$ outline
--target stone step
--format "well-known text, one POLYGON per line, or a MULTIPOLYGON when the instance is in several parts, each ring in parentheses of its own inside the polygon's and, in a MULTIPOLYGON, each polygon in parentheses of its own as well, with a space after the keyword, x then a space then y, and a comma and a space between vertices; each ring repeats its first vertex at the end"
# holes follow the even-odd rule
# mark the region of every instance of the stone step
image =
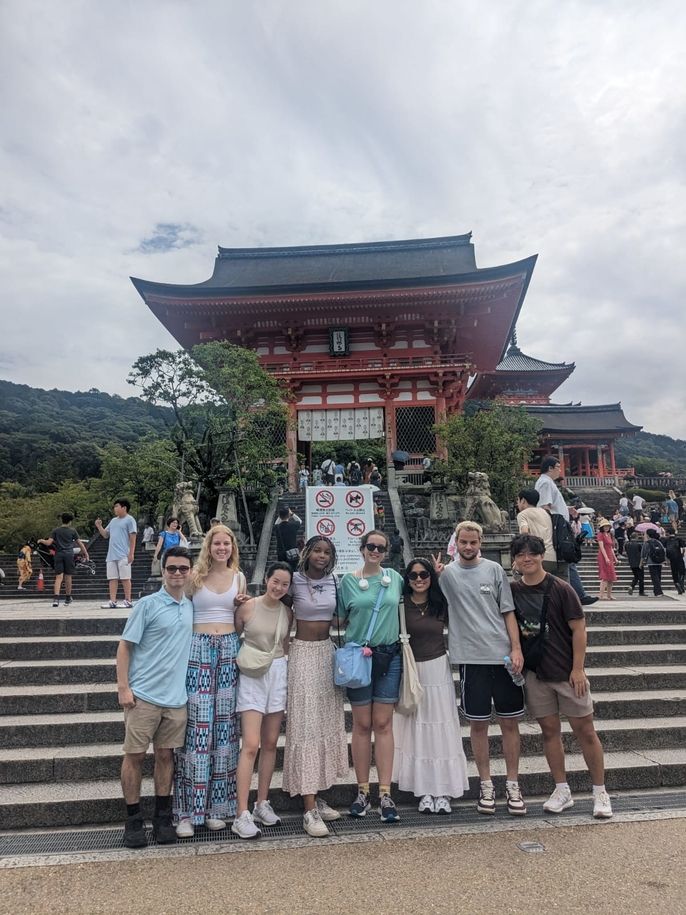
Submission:
MULTIPOLYGON (((0 784, 23 784, 52 781, 57 782, 117 778, 121 767, 122 751, 120 743, 0 749, 0 784)), ((686 717, 669 718, 608 720, 596 722, 596 727, 605 751, 628 751, 666 748, 684 746, 686 742, 686 717)), ((524 721, 520 726, 522 756, 543 755, 542 738, 538 724, 524 721)), ((498 724, 490 724, 489 729, 489 749, 493 761, 502 756, 502 742, 498 724)), ((565 751, 569 753, 579 749, 567 721, 562 723, 562 735, 565 751)), ((277 773, 282 769, 285 737, 282 733, 278 741, 276 764, 277 773)), ((467 758, 472 759, 468 725, 462 725, 462 735, 467 758)), ((153 754, 150 749, 146 757, 145 774, 151 775, 153 754)), ((347 734, 349 765, 352 766, 349 734, 347 734)))
POLYGON ((652 626, 670 626, 676 624, 686 624, 686 605, 679 605, 671 601, 669 606, 654 608, 641 607, 641 602, 636 599, 637 606, 630 608, 622 607, 615 610, 610 602, 600 602, 584 608, 588 627, 629 625, 652 626))
MULTIPOLYGON (((123 740, 124 727, 122 712, 116 708, 116 698, 114 693, 102 691, 88 694, 91 702, 111 703, 105 710, 95 710, 52 713, 1 715, 0 720, 0 747, 13 749, 49 745, 63 746, 123 740)), ((598 720, 679 716, 686 715, 686 689, 672 688, 668 689, 643 689, 610 691, 594 689, 595 715, 598 720)), ((352 725, 351 706, 345 702, 345 729, 350 732, 352 725)))
POLYGON ((686 643, 686 624, 663 625, 648 625, 594 626, 588 628, 588 642, 589 646, 612 645, 662 644, 677 645, 686 643))
MULTIPOLYGON (((102 780, 34 783, 29 786, 17 785, 0 787, 0 820, 4 829, 45 828, 90 824, 121 823, 124 817, 124 809, 119 780, 102 780)), ((637 752, 607 752, 606 757, 606 784, 609 790, 632 790, 682 785, 686 782, 686 748, 672 749, 654 749, 637 752)), ((520 783, 525 796, 545 796, 552 790, 552 781, 544 756, 522 758, 520 769, 520 783)), ((330 790, 322 794, 331 804, 344 810, 350 803, 356 791, 356 778, 350 769, 330 790)), ((589 791, 591 784, 583 758, 578 754, 569 754, 566 759, 568 779, 573 791, 589 791)), ((281 773, 275 772, 269 797, 276 810, 301 810, 300 798, 291 798, 281 791, 281 773)), ((502 799, 505 769, 503 760, 494 759, 493 773, 500 802, 501 815, 505 815, 502 799)), ((143 784, 142 796, 146 815, 152 811, 153 786, 149 778, 143 784)), ((468 768, 470 779, 470 797, 476 797, 478 789, 475 767, 470 761, 468 768)), ((412 803, 413 797, 405 792, 393 792, 399 803, 412 803)), ((378 782, 376 773, 373 769, 370 775, 372 783, 378 782)), ((253 782, 253 800, 256 778, 253 782)))
POLYGON ((675 665, 686 664, 686 646, 676 646, 647 644, 635 647, 604 645, 590 645, 587 649, 585 662, 587 668, 616 666, 623 667, 639 667, 659 665, 675 665))
POLYGON ((59 636, 16 638, 0 638, 0 659, 18 660, 99 658, 115 656, 119 639, 110 635, 93 635, 89 636, 59 636))
POLYGON ((0 684, 4 686, 13 686, 24 685, 25 691, 30 691, 32 684, 51 685, 74 683, 90 684, 107 683, 112 685, 116 682, 115 659, 113 655, 109 658, 43 660, 33 661, 29 660, 19 661, 0 661, 0 684))
MULTIPOLYGON (((102 673, 108 676, 101 682, 94 682, 90 675, 93 665, 83 662, 75 668, 71 662, 63 662, 65 671, 86 670, 88 679, 72 683, 5 685, 0 686, 0 707, 6 716, 64 714, 95 711, 118 711, 114 664, 110 662, 102 664, 102 673)), ((639 668, 589 668, 589 678, 594 691, 601 690, 608 692, 645 689, 686 689, 686 665, 671 665, 639 668)), ((456 669, 453 673, 456 694, 459 694, 459 679, 456 669)))

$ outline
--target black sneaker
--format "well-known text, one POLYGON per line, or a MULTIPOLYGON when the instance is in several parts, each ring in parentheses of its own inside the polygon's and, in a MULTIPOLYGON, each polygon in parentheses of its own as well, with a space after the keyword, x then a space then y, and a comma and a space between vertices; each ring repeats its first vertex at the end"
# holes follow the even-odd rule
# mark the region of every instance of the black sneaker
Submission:
POLYGON ((70 605, 72 602, 72 595, 71 597, 70 595, 65 597, 64 604, 66 606, 70 605))
POLYGON ((59 607, 59 598, 55 597, 53 600, 52 605, 53 608, 59 607))
POLYGON ((143 819, 141 814, 135 814, 127 819, 125 825, 123 843, 126 848, 138 848, 146 846, 147 844, 143 823, 143 819))
POLYGON ((152 822, 152 833, 158 845, 174 844, 177 840, 176 830, 172 824, 172 814, 168 812, 153 817, 152 822))
POLYGON ((381 821, 385 823, 394 823, 399 821, 400 817, 395 804, 390 795, 385 794, 380 798, 379 811, 381 821))
POLYGON ((365 817, 371 806, 369 799, 369 795, 360 790, 356 798, 350 808, 350 815, 354 817, 365 817))

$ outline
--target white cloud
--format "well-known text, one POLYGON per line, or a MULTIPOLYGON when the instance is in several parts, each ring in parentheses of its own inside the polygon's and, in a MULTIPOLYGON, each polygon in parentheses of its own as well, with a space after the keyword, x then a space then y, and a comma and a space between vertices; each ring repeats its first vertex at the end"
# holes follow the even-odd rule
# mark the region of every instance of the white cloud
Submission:
POLYGON ((73 0, 5 0, 0 9, 0 74, 5 94, 0 131, 0 166, 6 179, 0 207, 2 285, 0 375, 27 384, 130 393, 124 379, 135 356, 172 342, 127 281, 130 274, 165 282, 199 282, 210 276, 217 244, 243 246, 398 238, 474 231, 478 264, 492 266, 540 253, 520 324, 520 345, 536 357, 577 362, 578 369, 556 398, 598 402, 622 400, 629 418, 651 430, 686 436, 686 418, 675 395, 686 382, 680 351, 683 323, 685 208, 683 144, 686 66, 680 40, 686 15, 680 2, 516 2, 352 0, 345 4, 312 0, 262 0, 258 3, 162 0, 110 4, 73 0))

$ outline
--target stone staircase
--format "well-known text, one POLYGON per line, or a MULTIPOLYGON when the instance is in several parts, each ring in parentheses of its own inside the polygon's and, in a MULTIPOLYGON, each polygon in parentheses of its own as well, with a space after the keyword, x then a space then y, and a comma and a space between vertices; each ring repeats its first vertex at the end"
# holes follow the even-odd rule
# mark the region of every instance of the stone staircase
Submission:
MULTIPOLYGON (((0 600, 16 602, 21 601, 34 601, 38 598, 51 602, 53 594, 54 571, 46 565, 42 565, 44 578, 44 589, 41 593, 37 589, 38 572, 41 567, 41 561, 36 553, 33 558, 33 577, 24 591, 17 591, 18 576, 16 564, 16 556, 5 553, 0 555, 0 565, 6 576, 3 586, 0 590, 0 600)), ((96 534, 88 544, 89 557, 95 562, 96 571, 95 576, 80 570, 75 571, 73 578, 73 600, 103 601, 108 599, 108 587, 106 573, 106 558, 108 542, 96 534)), ((132 571, 132 594, 134 599, 146 593, 146 583, 150 573, 153 553, 145 549, 139 533, 132 571)), ((118 599, 122 600, 122 593, 120 588, 118 599)))
MULTIPOLYGON (((116 703, 114 656, 127 613, 123 610, 103 611, 83 600, 67 608, 52 609, 35 601, 4 605, 0 617, 0 820, 4 830, 122 822, 123 807, 118 779, 124 718, 116 703)), ((686 598, 597 605, 587 613, 589 629, 588 671, 596 701, 597 726, 606 751, 607 783, 610 790, 686 786, 686 598)), ((526 796, 544 795, 552 788, 537 725, 529 720, 522 724, 522 786, 526 796)), ((564 735, 571 786, 578 791, 590 787, 584 764, 565 723, 564 735)), ((353 770, 327 794, 331 804, 347 806, 355 789, 353 770)), ((271 795, 274 806, 280 810, 296 808, 298 804, 280 791, 280 772, 283 750, 282 737, 271 795)), ((504 772, 499 734, 495 725, 489 731, 496 778, 501 785, 504 772)), ((144 785, 145 805, 151 810, 151 761, 149 757, 144 785)), ((471 789, 475 792, 476 778, 465 727, 465 746, 470 762, 471 789)), ((346 706, 346 727, 350 736, 351 712, 346 706)), ((410 802, 411 797, 400 795, 398 800, 410 802)))

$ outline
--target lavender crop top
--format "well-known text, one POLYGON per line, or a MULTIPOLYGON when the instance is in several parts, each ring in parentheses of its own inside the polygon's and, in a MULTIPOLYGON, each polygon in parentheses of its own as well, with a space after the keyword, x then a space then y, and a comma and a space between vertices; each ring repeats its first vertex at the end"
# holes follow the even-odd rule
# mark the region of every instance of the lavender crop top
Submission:
POLYGON ((216 593, 203 586, 193 596, 193 624, 217 623, 234 625, 234 615, 235 611, 234 600, 238 592, 239 587, 240 573, 236 572, 231 586, 226 592, 216 593))
POLYGON ((336 588, 333 573, 319 580, 312 580, 296 570, 293 576, 290 593, 293 599, 292 609, 296 620, 309 621, 331 621, 336 610, 336 588))

